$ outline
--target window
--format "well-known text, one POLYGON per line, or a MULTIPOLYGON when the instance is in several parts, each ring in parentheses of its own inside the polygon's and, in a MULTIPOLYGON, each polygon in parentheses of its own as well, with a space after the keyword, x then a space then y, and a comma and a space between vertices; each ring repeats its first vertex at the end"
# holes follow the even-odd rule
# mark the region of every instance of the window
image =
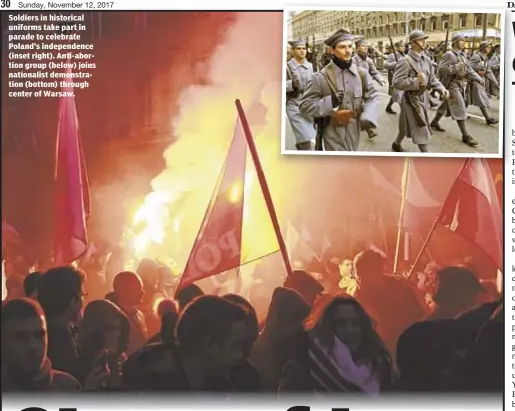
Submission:
POLYGON ((475 26, 481 26, 482 24, 482 15, 476 15, 475 18, 475 26))
POLYGON ((447 30, 449 23, 447 20, 443 20, 445 21, 442 21, 442 28, 443 30, 447 30))
POLYGON ((466 25, 466 18, 465 16, 461 16, 459 19, 459 26, 460 28, 464 28, 466 25))
POLYGON ((434 30, 432 31, 436 30, 436 25, 437 27, 436 20, 432 20, 431 23, 431 30, 434 30))

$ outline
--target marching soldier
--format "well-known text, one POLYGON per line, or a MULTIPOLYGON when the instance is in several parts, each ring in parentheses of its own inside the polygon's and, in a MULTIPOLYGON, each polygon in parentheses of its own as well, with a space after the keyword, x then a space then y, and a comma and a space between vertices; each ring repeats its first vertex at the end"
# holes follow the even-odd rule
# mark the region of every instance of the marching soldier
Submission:
POLYGON ((404 59, 400 62, 394 73, 392 81, 393 88, 403 92, 399 125, 399 133, 396 139, 392 144, 392 150, 396 152, 405 152, 401 144, 405 136, 412 139, 413 143, 418 145, 420 152, 429 152, 427 147, 431 133, 428 116, 429 96, 428 88, 437 89, 446 98, 450 96, 448 92, 435 76, 432 61, 424 53, 427 37, 422 30, 415 30, 410 33, 409 38, 411 49, 404 59))
POLYGON ((440 119, 444 116, 451 117, 456 120, 460 129, 462 136, 462 141, 473 148, 479 144, 468 132, 466 126, 467 113, 466 110, 467 105, 466 100, 465 83, 466 79, 469 83, 476 82, 481 85, 485 82, 473 69, 468 61, 464 51, 465 45, 465 34, 457 32, 452 35, 452 50, 447 51, 442 57, 438 69, 440 77, 450 93, 450 98, 442 102, 431 124, 431 129, 442 132, 446 131, 439 124, 440 119))
POLYGON ((389 54, 386 62, 385 67, 388 71, 389 94, 391 97, 389 102, 385 110, 387 113, 396 115, 396 113, 392 108, 393 103, 401 104, 402 96, 402 91, 393 88, 392 84, 393 74, 398 64, 405 58, 404 55, 405 46, 403 41, 399 41, 394 44, 395 49, 389 54))
POLYGON ((286 61, 288 61, 293 57, 292 53, 292 49, 290 45, 288 43, 286 54, 286 61))
MULTIPOLYGON (((500 85, 500 71, 501 67, 500 52, 500 45, 496 44, 494 47, 492 55, 489 60, 489 66, 491 69, 496 79, 498 84, 500 85)), ((496 96, 499 97, 500 95, 500 91, 498 87, 496 90, 495 86, 491 88, 491 93, 496 96)))
POLYGON ((470 104, 479 107, 485 119, 487 125, 492 125, 496 124, 500 121, 490 116, 488 109, 491 104, 487 91, 489 82, 497 89, 499 89, 499 85, 489 65, 488 56, 491 50, 490 42, 484 41, 480 45, 479 52, 473 55, 470 60, 470 65, 479 75, 484 80, 483 83, 475 82, 469 82, 467 85, 467 93, 470 97, 470 104))
POLYGON ((377 128, 379 96, 377 91, 374 87, 370 74, 365 70, 357 67, 352 61, 353 43, 353 38, 350 32, 340 29, 324 42, 330 47, 332 61, 319 72, 314 74, 300 102, 300 110, 303 115, 317 118, 317 145, 323 144, 328 151, 358 151, 360 129, 377 128))
MULTIPOLYGON (((371 50, 363 39, 361 39, 356 41, 355 45, 356 47, 356 53, 353 58, 354 61, 357 66, 366 70, 375 81, 382 86, 385 82, 381 75, 377 69, 373 60, 370 56, 370 52, 371 50)), ((374 138, 377 136, 377 132, 372 129, 368 129, 367 132, 369 138, 374 138)), ((374 51, 372 48, 372 52, 374 51)))
POLYGON ((299 111, 299 106, 302 95, 313 74, 313 66, 306 58, 306 42, 302 40, 290 42, 293 57, 287 63, 286 67, 287 71, 286 92, 286 113, 296 140, 296 146, 297 150, 314 150, 314 146, 316 135, 312 116, 306 116, 299 111))

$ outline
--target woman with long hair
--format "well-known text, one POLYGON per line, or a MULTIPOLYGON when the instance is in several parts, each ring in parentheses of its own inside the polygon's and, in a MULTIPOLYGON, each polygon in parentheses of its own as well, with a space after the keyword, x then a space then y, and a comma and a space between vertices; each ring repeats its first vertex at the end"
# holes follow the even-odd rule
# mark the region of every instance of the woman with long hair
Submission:
POLYGON ((309 391, 321 393, 332 393, 341 392, 364 393, 371 396, 376 396, 393 386, 394 373, 392 359, 383 342, 375 330, 373 321, 360 304, 354 298, 347 296, 326 297, 319 299, 311 314, 305 322, 306 338, 305 347, 302 358, 297 358, 285 366, 279 392, 298 391, 309 391))
POLYGON ((126 357, 126 351, 129 345, 130 331, 130 324, 126 315, 113 303, 107 300, 96 300, 89 303, 85 309, 78 336, 78 341, 82 371, 81 379, 84 387, 91 390, 106 389, 118 389, 121 384, 121 370, 126 357))

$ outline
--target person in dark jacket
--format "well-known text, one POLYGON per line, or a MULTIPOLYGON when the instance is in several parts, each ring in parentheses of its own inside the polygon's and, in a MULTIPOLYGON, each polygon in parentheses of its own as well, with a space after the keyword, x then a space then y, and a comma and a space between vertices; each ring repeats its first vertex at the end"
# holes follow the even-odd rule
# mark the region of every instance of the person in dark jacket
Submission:
POLYGON ((39 391, 67 392, 80 390, 80 384, 70 374, 53 369, 47 354, 48 345, 47 334, 47 326, 45 316, 41 307, 37 302, 27 298, 21 298, 2 303, 1 327, 2 331, 2 392, 39 391))
POLYGON ((48 325, 48 355, 55 369, 67 372, 78 378, 80 373, 80 363, 76 339, 76 327, 82 317, 82 310, 86 294, 84 284, 85 276, 83 272, 70 266, 49 269, 42 277, 38 292, 38 300, 45 313, 48 325))
POLYGON ((246 326, 247 312, 244 308, 223 298, 214 296, 202 296, 189 303, 181 314, 175 330, 176 344, 160 344, 150 345, 137 352, 128 359, 123 371, 124 389, 132 391, 187 392, 231 392, 231 386, 227 376, 232 368, 243 360, 245 344, 247 340, 247 330, 246 326))

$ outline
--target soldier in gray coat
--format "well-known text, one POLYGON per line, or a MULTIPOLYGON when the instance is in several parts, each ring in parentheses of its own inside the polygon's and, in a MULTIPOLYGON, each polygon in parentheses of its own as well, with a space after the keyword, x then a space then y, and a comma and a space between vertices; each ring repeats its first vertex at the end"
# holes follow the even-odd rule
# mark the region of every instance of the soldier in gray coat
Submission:
POLYGON ((491 105, 490 99, 487 92, 487 81, 489 82, 498 89, 499 85, 489 65, 488 56, 491 50, 490 42, 484 41, 480 45, 479 52, 473 55, 470 60, 470 66, 478 73, 480 77, 487 80, 482 83, 472 81, 467 84, 467 91, 469 92, 470 100, 470 104, 479 107, 485 119, 487 125, 492 125, 496 124, 500 121, 494 118, 489 114, 488 109, 491 105))
MULTIPOLYGON (((360 39, 355 42, 356 50, 353 60, 357 66, 367 71, 373 79, 381 86, 385 84, 385 82, 379 71, 377 69, 373 60, 369 55, 369 48, 367 44, 364 39, 360 39)), ((368 129, 367 132, 369 138, 374 138, 377 136, 377 132, 372 129, 368 129)))
POLYGON ((436 131, 442 132, 446 131, 439 124, 440 119, 444 116, 451 117, 456 120, 460 129, 462 136, 462 141, 466 144, 473 147, 479 143, 471 136, 467 130, 466 125, 467 114, 466 110, 467 104, 466 105, 465 81, 483 83, 482 79, 471 67, 464 52, 465 44, 465 34, 457 32, 452 35, 452 50, 447 51, 442 57, 439 64, 438 71, 443 83, 448 89, 451 97, 441 103, 431 124, 431 128, 436 131))
POLYGON ((409 36, 411 48, 405 59, 396 68, 392 81, 394 89, 403 91, 399 124, 399 133, 392 145, 392 150, 396 152, 406 152, 401 144, 405 136, 412 139, 413 143, 417 144, 421 152, 428 152, 428 145, 431 133, 428 116, 429 100, 428 88, 437 89, 444 98, 448 98, 449 93, 437 79, 434 73, 432 62, 424 53, 427 37, 422 30, 414 30, 409 36))
POLYGON ((293 57, 286 64, 287 75, 286 86, 286 113, 296 140, 296 146, 297 150, 314 150, 315 144, 316 132, 312 116, 307 116, 301 113, 299 109, 301 98, 313 74, 313 67, 311 63, 306 60, 306 41, 299 40, 290 42, 293 57))
POLYGON ((402 90, 394 89, 392 85, 393 74, 398 64, 405 58, 404 55, 405 46, 403 41, 399 41, 394 44, 395 50, 388 54, 387 60, 384 67, 388 70, 389 88, 389 94, 391 97, 389 102, 385 110, 389 114, 397 114, 392 108, 393 103, 401 104, 402 96, 402 90))
MULTIPOLYGON (((498 44, 494 46, 494 50, 489 60, 489 65, 496 79, 498 84, 500 85, 500 72, 501 68, 500 49, 500 45, 498 44)), ((490 93, 498 97, 500 96, 500 92, 499 88, 495 88, 495 86, 492 86, 490 93)))
POLYGON ((300 107, 301 113, 308 117, 316 117, 321 121, 317 121, 325 150, 332 151, 357 151, 359 144, 360 129, 377 128, 379 97, 378 92, 374 87, 372 79, 368 71, 358 68, 352 59, 353 45, 353 38, 350 32, 340 29, 324 42, 330 47, 332 61, 319 72, 314 74, 301 100, 300 107))

